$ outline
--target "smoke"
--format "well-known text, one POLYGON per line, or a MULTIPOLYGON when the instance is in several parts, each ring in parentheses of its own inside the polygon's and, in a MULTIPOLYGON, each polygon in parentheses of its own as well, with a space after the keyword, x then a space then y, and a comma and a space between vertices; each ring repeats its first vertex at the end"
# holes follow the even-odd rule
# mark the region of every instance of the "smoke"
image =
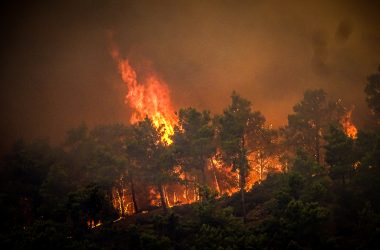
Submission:
POLYGON ((352 33, 353 29, 353 26, 349 21, 345 20, 340 22, 336 31, 335 36, 336 41, 339 42, 343 43, 347 41, 352 33))
POLYGON ((317 32, 313 35, 312 39, 313 57, 312 55, 311 63, 314 70, 317 74, 320 74, 325 75, 329 73, 328 64, 327 66, 328 54, 328 46, 327 37, 325 33, 321 32, 317 32))
POLYGON ((148 61, 163 80, 168 83, 175 110, 186 105, 218 113, 229 104, 229 96, 234 89, 244 97, 251 100, 255 110, 261 110, 269 122, 277 126, 285 123, 288 115, 306 88, 323 88, 333 97, 340 97, 349 107, 352 103, 357 107, 353 114, 354 123, 356 114, 365 114, 365 99, 363 91, 367 75, 375 72, 380 61, 380 17, 377 12, 377 5, 368 1, 197 1, 121 1, 86 0, 82 1, 30 1, 2 4, 1 13, 2 42, 0 58, 0 89, 1 117, 0 132, 3 148, 17 138, 51 137, 54 142, 62 141, 66 130, 85 122, 90 125, 102 123, 128 122, 131 111, 123 104, 127 88, 119 78, 118 70, 109 54, 106 34, 108 30, 112 30, 121 53, 137 68, 148 61))

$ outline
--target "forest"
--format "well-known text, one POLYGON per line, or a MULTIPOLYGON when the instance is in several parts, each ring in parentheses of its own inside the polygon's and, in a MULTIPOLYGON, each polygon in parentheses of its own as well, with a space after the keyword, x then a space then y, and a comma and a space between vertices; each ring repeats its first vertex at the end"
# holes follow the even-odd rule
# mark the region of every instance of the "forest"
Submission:
POLYGON ((175 114, 177 122, 173 128, 146 117, 131 125, 119 124, 100 125, 90 128, 84 124, 67 132, 65 142, 58 146, 50 144, 47 140, 17 141, 12 148, 1 160, 0 202, 1 218, 0 236, 2 249, 376 249, 380 242, 380 71, 368 76, 365 91, 367 104, 372 112, 372 125, 357 129, 351 120, 352 110, 344 106, 341 100, 332 99, 323 89, 307 90, 288 116, 288 124, 276 129, 266 121, 264 114, 252 107, 251 102, 234 91, 222 114, 213 114, 193 108, 182 108, 175 114))

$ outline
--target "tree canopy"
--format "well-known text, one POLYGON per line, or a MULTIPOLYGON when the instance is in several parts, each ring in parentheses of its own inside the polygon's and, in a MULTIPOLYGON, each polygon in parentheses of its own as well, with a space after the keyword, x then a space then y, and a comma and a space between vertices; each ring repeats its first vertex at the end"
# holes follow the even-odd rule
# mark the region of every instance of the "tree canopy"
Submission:
MULTIPOLYGON (((346 117, 347 111, 340 100, 331 100, 323 89, 306 91, 289 116, 287 125, 278 129, 267 123, 263 114, 253 109, 250 101, 233 92, 230 103, 219 116, 192 107, 179 109, 171 144, 162 140, 164 131, 148 117, 134 124, 111 124, 88 127, 84 124, 69 131, 63 145, 53 146, 46 140, 18 141, 0 162, 0 238, 4 249, 217 249, 377 249, 380 243, 380 133, 377 129, 359 131, 355 137, 350 137, 342 124, 342 117, 346 117)), ((368 105, 377 116, 376 91, 379 73, 369 76, 366 89, 368 105)))

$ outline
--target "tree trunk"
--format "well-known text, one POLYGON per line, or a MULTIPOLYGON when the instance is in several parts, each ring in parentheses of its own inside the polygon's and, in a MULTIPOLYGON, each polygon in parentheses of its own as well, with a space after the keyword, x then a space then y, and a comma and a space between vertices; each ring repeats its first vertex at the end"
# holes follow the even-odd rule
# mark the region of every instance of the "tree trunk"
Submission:
POLYGON ((138 213, 139 210, 138 209, 136 198, 135 190, 134 185, 133 179, 133 175, 131 173, 130 178, 131 192, 133 205, 134 209, 134 213, 138 213))
POLYGON ((212 159, 210 159, 211 165, 213 169, 213 173, 215 181, 216 191, 217 191, 220 196, 221 194, 221 192, 218 179, 216 173, 216 168, 214 163, 212 159))
POLYGON ((213 171, 215 182, 216 190, 219 197, 221 194, 221 192, 218 179, 216 175, 216 173, 214 169, 213 171))
POLYGON ((186 172, 184 172, 185 182, 185 196, 188 204, 190 203, 188 191, 188 182, 186 172))
POLYGON ((123 212, 125 211, 123 199, 123 193, 121 189, 120 191, 120 185, 117 189, 117 193, 119 201, 121 213, 120 216, 123 217, 124 217, 125 213, 123 212))
POLYGON ((165 193, 163 187, 161 183, 159 183, 158 186, 157 185, 160 195, 160 197, 161 205, 165 213, 167 212, 167 207, 165 197, 165 193))
POLYGON ((245 139, 243 135, 241 142, 240 155, 240 165, 239 172, 240 176, 239 181, 241 197, 242 209, 243 220, 245 224, 246 221, 246 215, 245 200, 245 196, 246 174, 247 166, 245 150, 245 139))
POLYGON ((200 155, 201 168, 202 182, 202 183, 205 187, 207 184, 206 173, 205 169, 206 161, 204 161, 203 156, 204 155, 200 155))
POLYGON ((345 174, 342 174, 342 183, 344 187, 346 183, 345 177, 345 174))
POLYGON ((263 182, 262 181, 263 175, 263 167, 261 163, 260 164, 260 170, 259 183, 263 182))
POLYGON ((321 163, 320 160, 320 142, 319 131, 320 129, 318 124, 316 124, 316 128, 315 143, 315 158, 317 163, 319 164, 321 163))
POLYGON ((164 194, 167 207, 171 207, 173 205, 170 204, 169 195, 168 197, 167 187, 164 186, 163 191, 164 189, 164 194))
POLYGON ((202 171, 202 181, 204 186, 207 186, 207 182, 205 170, 205 166, 203 165, 202 169, 201 173, 202 171))
POLYGON ((207 160, 204 160, 203 147, 202 143, 200 146, 201 148, 200 159, 202 171, 201 171, 202 173, 202 177, 203 185, 207 185, 206 173, 205 169, 207 160))
POLYGON ((123 177, 121 177, 119 183, 117 190, 118 197, 119 199, 121 213, 120 216, 123 217, 124 217, 125 213, 124 200, 124 187, 123 183, 124 185, 123 177))
POLYGON ((240 171, 240 178, 239 182, 240 186, 241 200, 242 212, 244 224, 246 221, 246 215, 245 198, 245 171, 240 171))

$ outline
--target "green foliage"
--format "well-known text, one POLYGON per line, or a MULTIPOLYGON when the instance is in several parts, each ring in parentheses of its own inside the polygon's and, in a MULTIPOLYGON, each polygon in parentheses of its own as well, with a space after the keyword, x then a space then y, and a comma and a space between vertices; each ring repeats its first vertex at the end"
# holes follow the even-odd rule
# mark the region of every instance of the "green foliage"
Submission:
POLYGON ((291 196, 297 199, 300 195, 300 192, 303 188, 305 184, 305 180, 300 174, 296 173, 291 173, 288 178, 288 182, 289 192, 291 196))
POLYGON ((249 174, 248 153, 248 144, 247 137, 252 135, 259 134, 258 130, 262 130, 265 119, 260 112, 252 112, 251 105, 249 101, 240 97, 236 92, 233 92, 231 96, 232 102, 227 109, 224 110, 223 115, 219 117, 219 123, 220 127, 219 129, 220 145, 222 152, 222 157, 225 163, 232 165, 233 170, 239 172, 239 185, 241 196, 241 204, 243 217, 246 218, 245 197, 246 178, 249 174))
POLYGON ((216 199, 216 193, 206 187, 202 191, 204 198, 201 203, 197 204, 196 209, 198 220, 198 228, 194 244, 196 249, 241 249, 241 247, 244 243, 244 238, 246 231, 241 221, 233 215, 233 207, 219 208, 216 199))
POLYGON ((175 129, 175 134, 173 138, 174 142, 174 150, 177 162, 187 172, 195 172, 195 175, 201 175, 202 184, 206 185, 206 179, 205 170, 206 164, 210 157, 215 154, 216 148, 214 137, 215 130, 211 120, 210 113, 207 111, 199 112, 193 108, 188 108, 186 109, 180 109, 178 116, 179 120, 178 125, 175 129))
POLYGON ((161 140, 162 132, 154 127, 152 121, 147 118, 133 127, 133 138, 127 145, 127 150, 129 155, 133 155, 133 158, 137 164, 144 173, 144 177, 149 181, 155 185, 163 183, 171 178, 172 169, 174 165, 174 161, 172 156, 171 147, 166 146, 161 140))
POLYGON ((279 139, 275 130, 265 127, 265 118, 258 112, 253 112, 248 101, 233 92, 232 102, 222 115, 213 120, 208 112, 201 113, 191 108, 179 111, 180 126, 176 128, 173 145, 167 145, 161 141, 162 132, 154 126, 148 118, 137 124, 126 127, 120 124, 99 126, 91 130, 84 125, 69 132, 66 143, 59 148, 53 148, 45 141, 40 140, 30 143, 18 142, 12 150, 0 163, 0 222, 0 240, 4 249, 285 249, 378 249, 380 234, 380 135, 376 132, 360 131, 356 140, 348 138, 338 125, 327 128, 332 123, 336 122, 343 109, 340 104, 329 102, 323 90, 305 91, 304 99, 294 107, 294 114, 289 116, 289 125, 279 139), (206 185, 197 185, 201 199, 198 203, 170 208, 164 213, 160 210, 141 213, 115 221, 118 216, 112 204, 112 191, 117 190, 132 196, 137 193, 149 203, 148 192, 152 187, 160 192, 161 202, 165 204, 165 187, 169 184, 181 184, 172 168, 178 164, 191 173, 201 174, 209 157, 215 154, 216 148, 220 146, 222 159, 240 173, 240 194, 220 197, 206 185), (258 159, 280 154, 286 157, 286 171, 279 173, 271 173, 248 192, 244 192, 245 178, 249 172, 248 154, 255 154, 258 159), (319 157, 315 157, 318 153, 324 145, 326 166, 318 164, 319 157), (102 222, 101 226, 90 228, 88 221, 102 222), (283 146, 289 143, 289 148, 279 147, 275 140, 284 140, 283 146))
POLYGON ((380 118, 380 69, 380 65, 379 68, 379 72, 368 76, 367 80, 367 84, 365 88, 366 98, 367 103, 369 107, 378 118, 380 118))
POLYGON ((84 123, 79 126, 79 127, 72 129, 67 132, 67 136, 66 140, 65 145, 70 146, 72 146, 76 144, 79 144, 88 138, 88 128, 84 123))
POLYGON ((69 249, 72 243, 68 237, 69 231, 65 224, 60 223, 56 223, 52 221, 46 220, 37 220, 30 226, 22 228, 14 228, 12 233, 3 241, 3 246, 7 249, 69 249))
POLYGON ((86 187, 69 194, 68 202, 67 207, 69 214, 70 219, 74 227, 80 230, 84 230, 88 228, 87 222, 93 220, 96 224, 99 220, 104 223, 106 221, 115 219, 117 216, 116 212, 112 206, 111 202, 110 197, 107 196, 107 192, 105 188, 100 186, 96 184, 91 184, 86 187))
POLYGON ((330 176, 334 179, 341 178, 343 183, 345 183, 345 179, 352 173, 353 169, 353 165, 357 159, 355 156, 355 152, 353 146, 353 140, 345 135, 344 132, 334 127, 330 127, 330 131, 328 136, 326 136, 326 141, 329 143, 325 146, 326 150, 326 162, 331 166, 330 172, 330 176))
POLYGON ((165 211, 167 206, 163 184, 169 183, 178 182, 178 176, 173 170, 175 163, 173 155, 173 147, 161 141, 163 131, 159 128, 157 129, 149 118, 146 119, 133 126, 132 136, 130 141, 127 144, 127 154, 134 163, 140 174, 142 179, 148 183, 156 187, 160 195, 161 205, 165 211))
POLYGON ((321 174, 323 172, 323 168, 312 158, 304 151, 298 149, 290 171, 298 173, 305 177, 309 178, 313 176, 321 174))
MULTIPOLYGON (((5 156, 3 167, 1 169, 1 181, 0 183, 1 191, 0 195, 1 209, 0 217, 2 222, 9 227, 14 223, 19 224, 31 224, 39 215, 37 210, 41 206, 42 198, 40 194, 40 189, 45 180, 48 176, 49 171, 56 161, 59 161, 61 156, 60 151, 51 147, 46 140, 38 140, 26 145, 23 141, 17 142, 11 152, 5 156)), ((4 230, 5 228, 0 229, 4 230)))
POLYGON ((224 218, 228 209, 225 211, 221 211, 221 210, 217 208, 216 197, 217 196, 216 192, 212 190, 206 186, 202 186, 201 188, 200 186, 200 193, 202 198, 201 202, 196 205, 196 211, 199 218, 201 224, 210 224, 214 225, 219 222, 224 218))
POLYGON ((380 214, 375 212, 372 207, 371 203, 367 202, 363 208, 359 213, 359 217, 357 227, 357 231, 363 240, 360 243, 359 249, 375 249, 380 243, 380 214))
POLYGON ((67 171, 63 165, 58 164, 54 164, 50 169, 48 175, 43 183, 40 188, 39 193, 41 197, 42 201, 40 208, 40 213, 44 215, 44 217, 53 219, 56 221, 65 221, 65 206, 67 202, 67 194, 75 188, 70 184, 70 180, 68 177, 67 171))
POLYGON ((303 99, 293 107, 294 114, 288 115, 288 125, 282 129, 282 135, 286 138, 285 147, 289 150, 294 152, 301 147, 309 156, 314 158, 316 162, 321 163, 322 158, 321 151, 323 141, 323 137, 331 124, 338 125, 344 111, 344 109, 338 101, 332 101, 328 100, 327 95, 322 89, 318 89, 314 90, 309 90, 305 91, 303 99))
POLYGON ((244 230, 234 227, 227 226, 224 228, 211 226, 207 224, 203 224, 200 229, 196 236, 194 244, 194 248, 197 249, 242 249, 242 245, 244 244, 244 230))
POLYGON ((251 105, 249 101, 240 97, 236 92, 233 92, 231 96, 232 102, 226 110, 224 110, 223 115, 219 117, 220 129, 220 135, 221 147, 224 153, 223 156, 224 161, 228 164, 232 164, 235 169, 239 169, 243 173, 247 174, 248 167, 247 158, 248 151, 246 137, 252 135, 260 133, 258 130, 262 129, 265 119, 260 112, 255 112, 251 111, 251 105))
POLYGON ((271 157, 275 157, 279 152, 279 148, 277 143, 278 135, 277 131, 269 127, 264 127, 263 123, 260 128, 255 129, 249 134, 248 141, 249 154, 254 156, 252 162, 251 160, 251 165, 253 165, 253 169, 259 174, 259 182, 264 178, 264 173, 268 173, 274 170, 273 166, 271 166, 270 161, 267 160, 271 157))

